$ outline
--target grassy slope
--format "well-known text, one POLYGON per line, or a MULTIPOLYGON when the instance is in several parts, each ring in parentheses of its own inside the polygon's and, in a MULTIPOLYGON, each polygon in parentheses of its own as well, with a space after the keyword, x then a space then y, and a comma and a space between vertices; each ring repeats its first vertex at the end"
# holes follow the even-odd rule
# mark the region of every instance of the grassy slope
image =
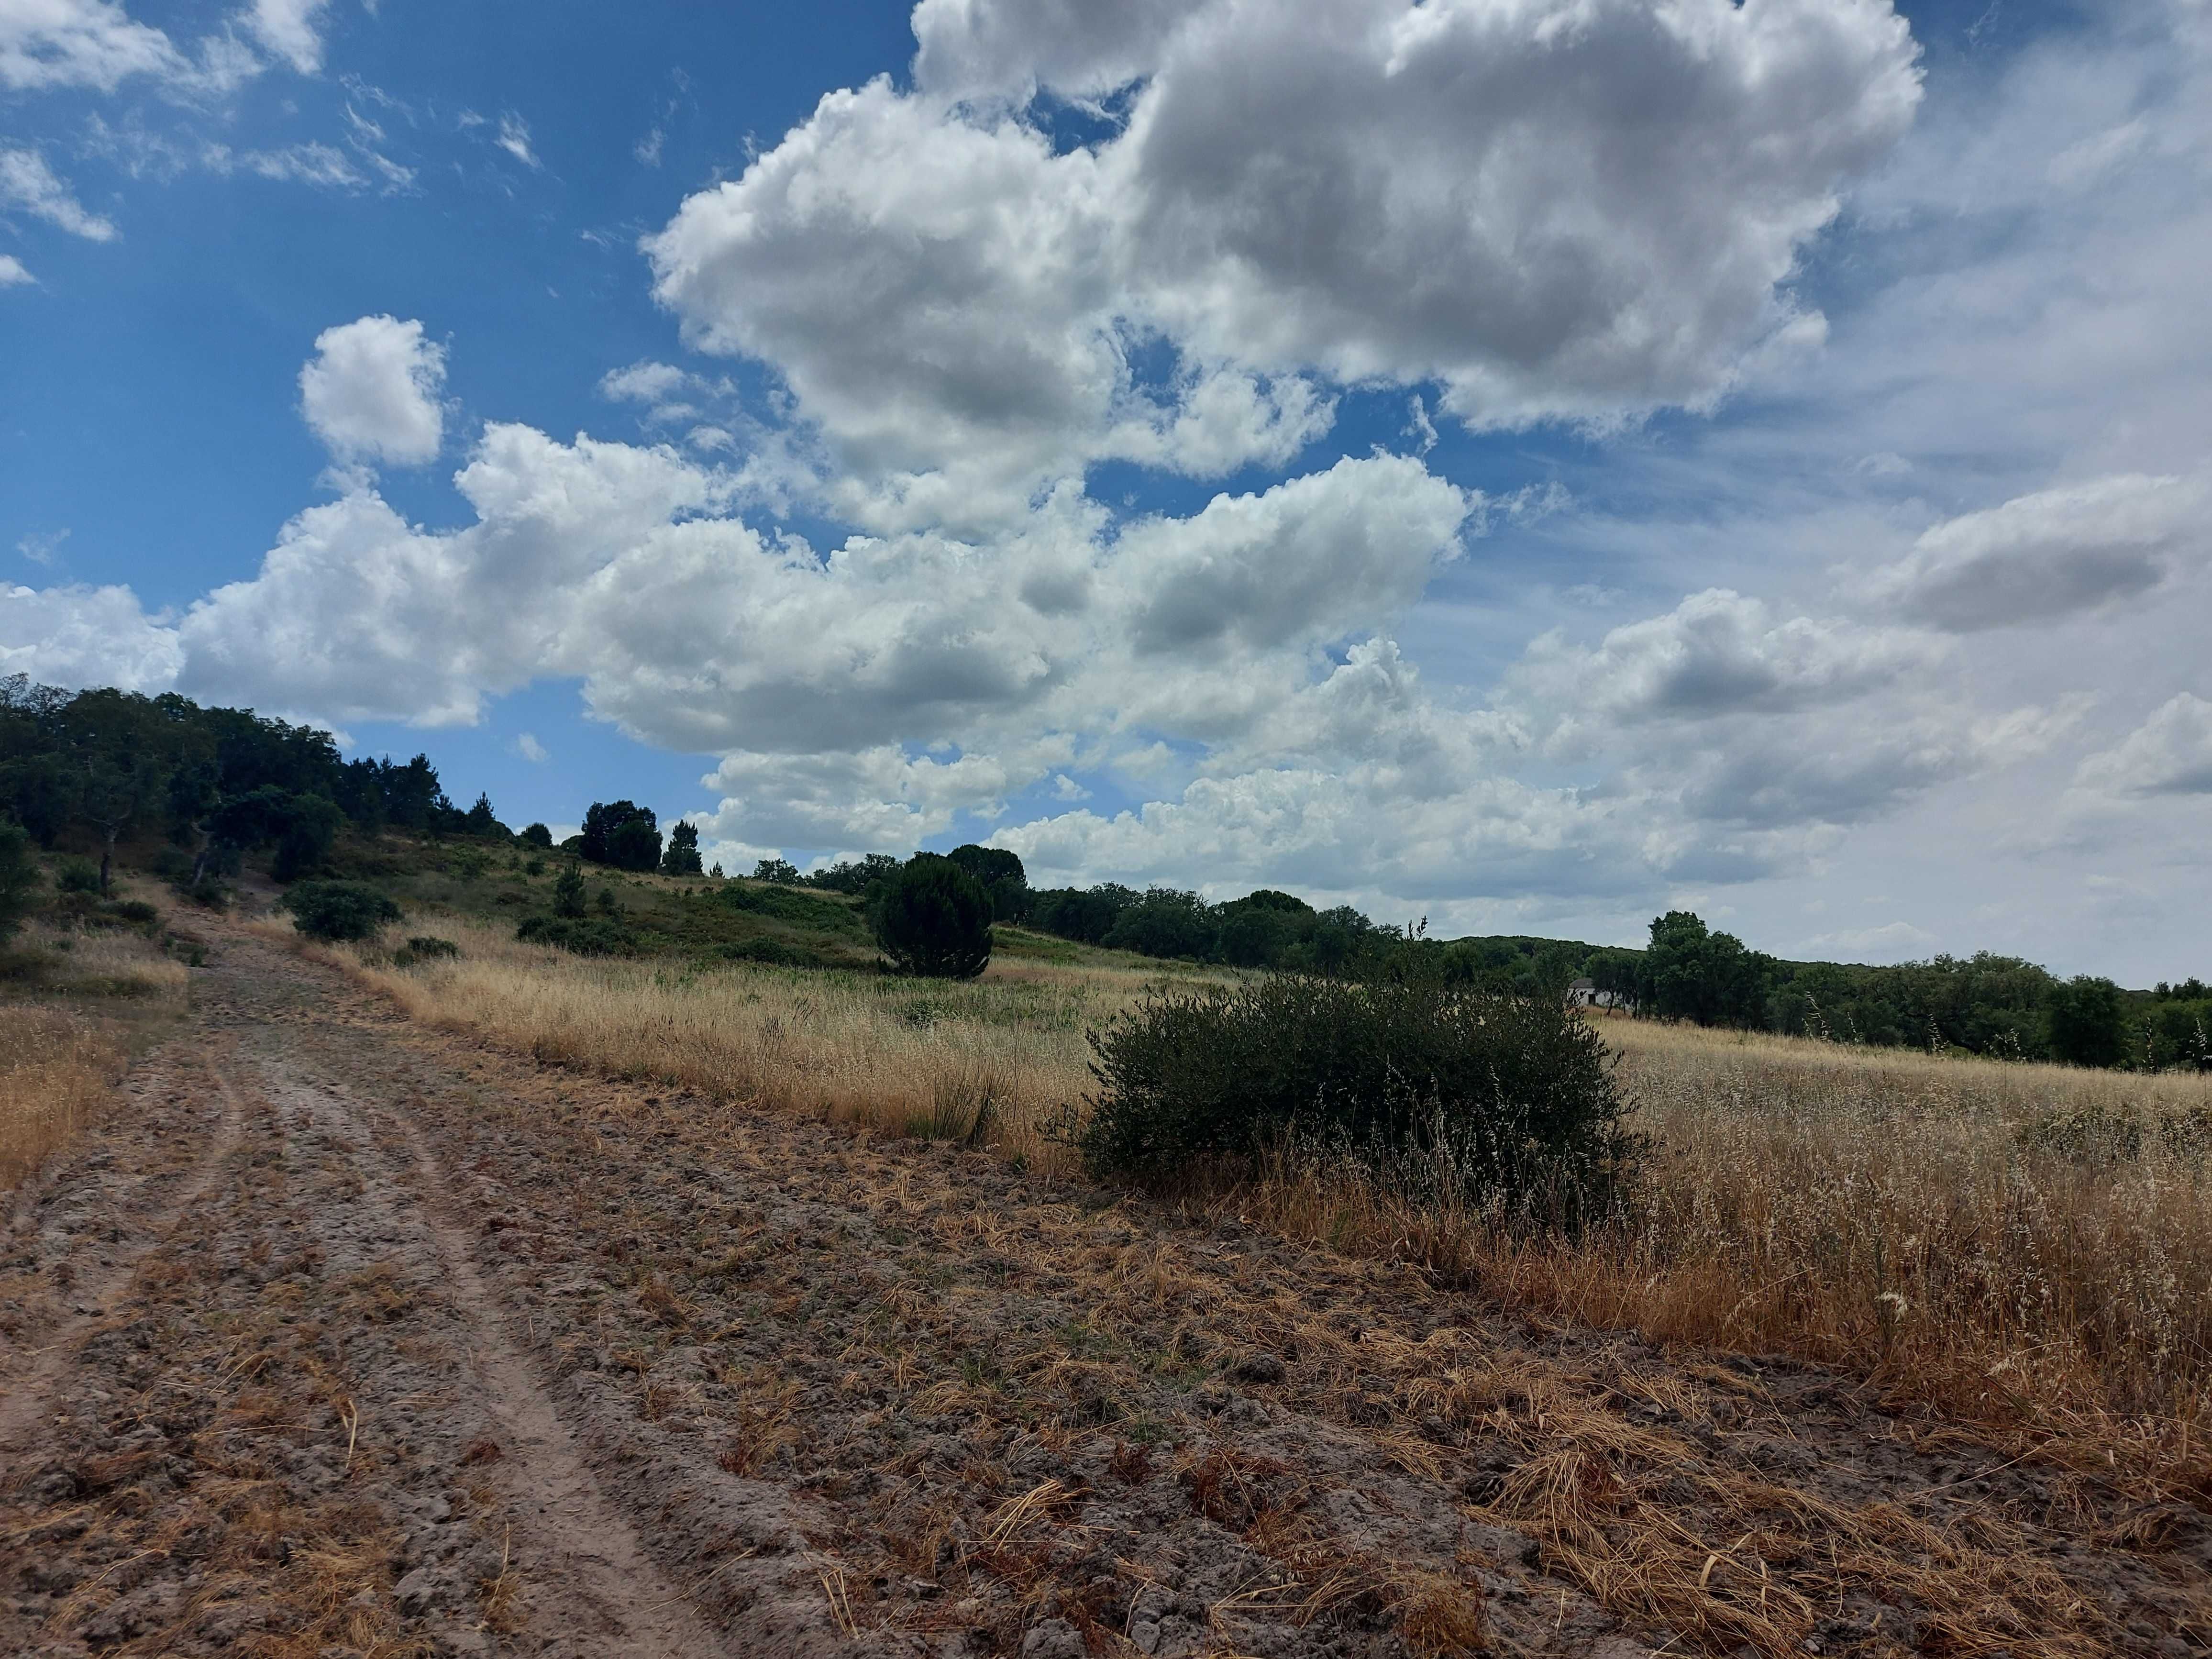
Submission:
MULTIPOLYGON (((611 917, 634 939, 639 956, 674 955, 702 964, 721 960, 780 959, 792 965, 870 971, 878 961, 858 898, 741 878, 674 878, 585 866, 590 917, 607 916, 606 901, 616 906, 611 917)), ((446 917, 510 933, 526 916, 551 915, 554 884, 566 861, 560 854, 530 855, 457 840, 428 844, 394 835, 368 840, 348 836, 333 858, 333 873, 373 882, 397 899, 409 916, 401 931, 435 933, 446 917)), ((996 960, 1172 975, 1188 969, 1125 952, 1107 951, 1003 924, 994 928, 996 960)))
POLYGON ((114 1101, 114 1084, 129 1056, 173 1030, 189 1006, 189 968, 197 944, 161 889, 125 879, 117 884, 116 900, 158 905, 152 921, 137 921, 87 896, 58 894, 52 879, 56 860, 48 860, 46 902, 0 949, 0 1194, 20 1185, 114 1101))

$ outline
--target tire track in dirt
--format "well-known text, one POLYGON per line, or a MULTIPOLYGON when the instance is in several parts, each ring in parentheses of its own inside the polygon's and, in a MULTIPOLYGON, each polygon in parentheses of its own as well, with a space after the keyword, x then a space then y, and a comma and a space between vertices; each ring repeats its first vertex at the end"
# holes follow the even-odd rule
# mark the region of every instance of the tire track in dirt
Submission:
MULTIPOLYGON (((137 1264, 172 1233, 191 1210, 208 1195, 240 1146, 244 1137, 244 1105, 208 1046, 196 1043, 192 1054, 163 1054, 153 1066, 173 1073, 197 1065, 204 1070, 222 1104, 214 1135, 161 1206, 136 1228, 137 1237, 127 1249, 109 1258, 94 1278, 74 1280, 70 1300, 76 1311, 60 1326, 43 1334, 40 1346, 10 1357, 16 1367, 0 1395, 0 1480, 4 1480, 55 1388, 85 1342, 116 1321, 137 1264)), ((149 1092, 156 1079, 142 1074, 137 1092, 149 1092)))
POLYGON ((391 1112, 367 1113, 338 1092, 278 1073, 270 1079, 271 1092, 313 1113, 326 1130, 354 1144, 391 1229, 396 1234, 418 1233, 433 1249, 445 1301, 466 1321, 466 1367, 483 1391, 475 1405, 489 1420, 489 1434, 472 1443, 498 1450, 484 1466, 485 1484, 498 1493, 509 1516, 531 1589, 526 1632, 553 1647, 588 1638, 596 1651, 651 1659, 696 1659, 726 1650, 644 1552, 634 1530, 601 1488, 551 1399, 537 1383, 520 1349, 504 1333, 505 1313, 475 1269, 470 1236, 452 1217, 453 1204, 437 1161, 415 1129, 391 1112), (423 1198, 377 1179, 374 1130, 387 1128, 404 1147, 423 1198))

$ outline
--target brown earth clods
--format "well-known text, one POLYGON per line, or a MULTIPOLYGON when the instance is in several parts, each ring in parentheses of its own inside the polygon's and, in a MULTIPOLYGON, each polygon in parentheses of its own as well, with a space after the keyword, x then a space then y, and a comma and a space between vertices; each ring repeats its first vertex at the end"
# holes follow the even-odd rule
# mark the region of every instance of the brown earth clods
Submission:
POLYGON ((1430 1656, 1455 1653, 2191 1654, 2212 1649, 2212 1537, 2202 1494, 2153 1494, 1994 1451, 1942 1424, 1889 1413, 1852 1380, 1779 1363, 1660 1352, 1632 1338, 1545 1331, 1399 1267, 1293 1247, 1230 1218, 1194 1219, 939 1144, 897 1140, 584 1078, 405 1024, 331 971, 228 932, 198 988, 195 1029, 139 1066, 112 1121, 15 1199, 0 1244, 0 1653, 33 1655, 1082 1655, 1430 1656))

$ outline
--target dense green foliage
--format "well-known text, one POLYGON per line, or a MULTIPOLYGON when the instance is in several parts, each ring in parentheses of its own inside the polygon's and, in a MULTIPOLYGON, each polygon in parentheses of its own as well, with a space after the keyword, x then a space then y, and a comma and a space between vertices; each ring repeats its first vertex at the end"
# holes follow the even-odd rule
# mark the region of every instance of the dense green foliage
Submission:
POLYGON ((1276 974, 1231 987, 1160 989, 1092 1037, 1097 1092, 1075 1139, 1094 1174, 1170 1180, 1196 1158, 1249 1158, 1287 1139, 1320 1144, 1372 1162, 1425 1166, 1482 1192, 1504 1194, 1551 1218, 1612 1192, 1636 1150, 1619 1126, 1624 1108, 1601 1039, 1558 1000, 1488 994, 1430 975, 1366 981, 1276 974))
POLYGON ((610 803, 593 803, 587 811, 576 850, 588 861, 628 871, 651 872, 660 866, 662 840, 655 812, 626 799, 610 803))
MULTIPOLYGON (((872 854, 858 862, 844 861, 804 878, 806 884, 828 891, 863 897, 900 869, 900 861, 888 855, 872 854)), ((774 880, 780 878, 780 872, 762 878, 774 880)))
POLYGON ((1157 886, 1141 893, 1114 883, 1089 888, 1033 890, 1027 914, 1028 925, 1061 937, 1150 956, 1295 972, 1341 973, 1389 956, 1403 939, 1398 930, 1379 927, 1349 906, 1318 912, 1291 895, 1266 889, 1221 905, 1210 905, 1194 892, 1157 886))
POLYGON ((641 948, 639 939, 617 917, 599 916, 534 915, 525 919, 517 929, 518 939, 556 946, 583 956, 636 955, 641 948))
POLYGON ((869 921, 878 945, 897 971, 925 977, 975 978, 988 966, 992 950, 993 896, 969 871, 945 856, 919 853, 884 882, 869 900, 869 921))
POLYGON ((0 815, 21 823, 40 846, 96 851, 101 891, 118 847, 158 839, 179 854, 179 884, 194 887, 212 873, 235 868, 240 854, 270 849, 276 878, 288 881, 326 867, 338 831, 349 824, 367 834, 391 827, 427 836, 506 837, 486 799, 465 813, 447 800, 435 770, 422 755, 402 765, 386 759, 342 760, 330 734, 236 709, 205 708, 174 694, 154 697, 109 690, 67 692, 15 677, 0 681, 0 815))
POLYGON ((1996 1057, 2109 1066, 2212 1068, 2212 994, 2195 980, 2142 994, 2093 978, 2063 981, 2033 963, 1986 953, 1889 966, 1790 962, 1757 951, 1686 911, 1655 918, 1646 948, 1635 950, 1517 936, 1430 940, 1420 929, 1380 926, 1348 907, 1318 913, 1294 896, 1267 890, 1211 906, 1194 893, 1157 887, 1146 892, 1109 884, 1031 891, 1026 925, 1066 939, 1153 956, 1285 972, 1370 977, 1410 964, 1444 982, 1503 994, 1563 998, 1581 981, 1580 998, 1657 1018, 1865 1044, 1957 1049, 1996 1057))
POLYGON ((679 821, 670 829, 667 846, 660 860, 660 872, 673 877, 696 877, 702 873, 696 826, 679 821))
POLYGON ((39 884, 39 874, 29 835, 20 825, 0 822, 0 941, 5 941, 32 908, 39 884))
POLYGON ((294 915, 296 930, 312 938, 326 941, 360 940, 374 937, 384 927, 400 919, 400 908, 386 894, 366 884, 339 879, 298 882, 289 890, 282 902, 294 915))
POLYGON ((956 848, 946 857, 969 872, 990 896, 994 919, 1006 921, 1020 921, 1029 909, 1030 896, 1024 868, 1018 856, 1007 850, 985 848, 973 843, 956 848))

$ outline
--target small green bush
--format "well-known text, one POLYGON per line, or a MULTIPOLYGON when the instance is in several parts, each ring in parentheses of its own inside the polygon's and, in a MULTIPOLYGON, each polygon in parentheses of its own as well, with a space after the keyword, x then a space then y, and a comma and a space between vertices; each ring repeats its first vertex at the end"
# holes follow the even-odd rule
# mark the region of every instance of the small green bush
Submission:
POLYGON ((612 956, 634 954, 637 948, 636 938, 625 927, 607 919, 539 915, 526 918, 517 929, 518 940, 544 944, 586 956, 612 956))
POLYGON ((888 880, 871 901, 869 919, 878 944, 899 973, 933 977, 973 978, 981 975, 991 956, 993 905, 990 895, 970 873, 950 860, 937 854, 918 854, 888 880))
POLYGON ((57 872, 56 884, 58 890, 65 894, 99 894, 101 890, 98 866, 88 860, 72 858, 63 860, 57 872))
POLYGON ((719 949, 719 954, 726 960, 776 965, 810 965, 815 960, 811 955, 771 938, 757 938, 723 945, 719 949))
POLYGON ((411 936, 393 956, 393 965, 404 969, 427 962, 457 959, 460 954, 458 946, 452 941, 435 936, 411 936))
POLYGON ((374 937, 386 925, 400 919, 401 910, 388 896, 363 883, 342 880, 319 880, 297 883, 284 896, 282 905, 293 914, 298 932, 325 941, 358 940, 374 937))
POLYGON ((586 915, 586 884, 579 865, 572 860, 565 866, 555 882, 553 896, 553 908, 556 916, 567 918, 580 918, 586 915))
POLYGON ((131 900, 112 902, 102 907, 105 914, 120 922, 139 925, 151 924, 158 920, 159 912, 154 905, 146 902, 131 900))
POLYGON ((1589 1024, 1553 999, 1514 997, 1437 982, 1360 982, 1281 974, 1236 988, 1158 988, 1136 1007, 1091 1035, 1097 1088, 1088 1119, 1071 1133, 1094 1176, 1154 1181, 1171 1179, 1202 1159, 1249 1160, 1285 1142, 1310 1144, 1401 1176, 1414 1167, 1440 1171, 1463 1188, 1515 1200, 1522 1213, 1567 1221, 1616 1195, 1632 1169, 1638 1145, 1620 1125, 1624 1109, 1606 1047, 1589 1024))

